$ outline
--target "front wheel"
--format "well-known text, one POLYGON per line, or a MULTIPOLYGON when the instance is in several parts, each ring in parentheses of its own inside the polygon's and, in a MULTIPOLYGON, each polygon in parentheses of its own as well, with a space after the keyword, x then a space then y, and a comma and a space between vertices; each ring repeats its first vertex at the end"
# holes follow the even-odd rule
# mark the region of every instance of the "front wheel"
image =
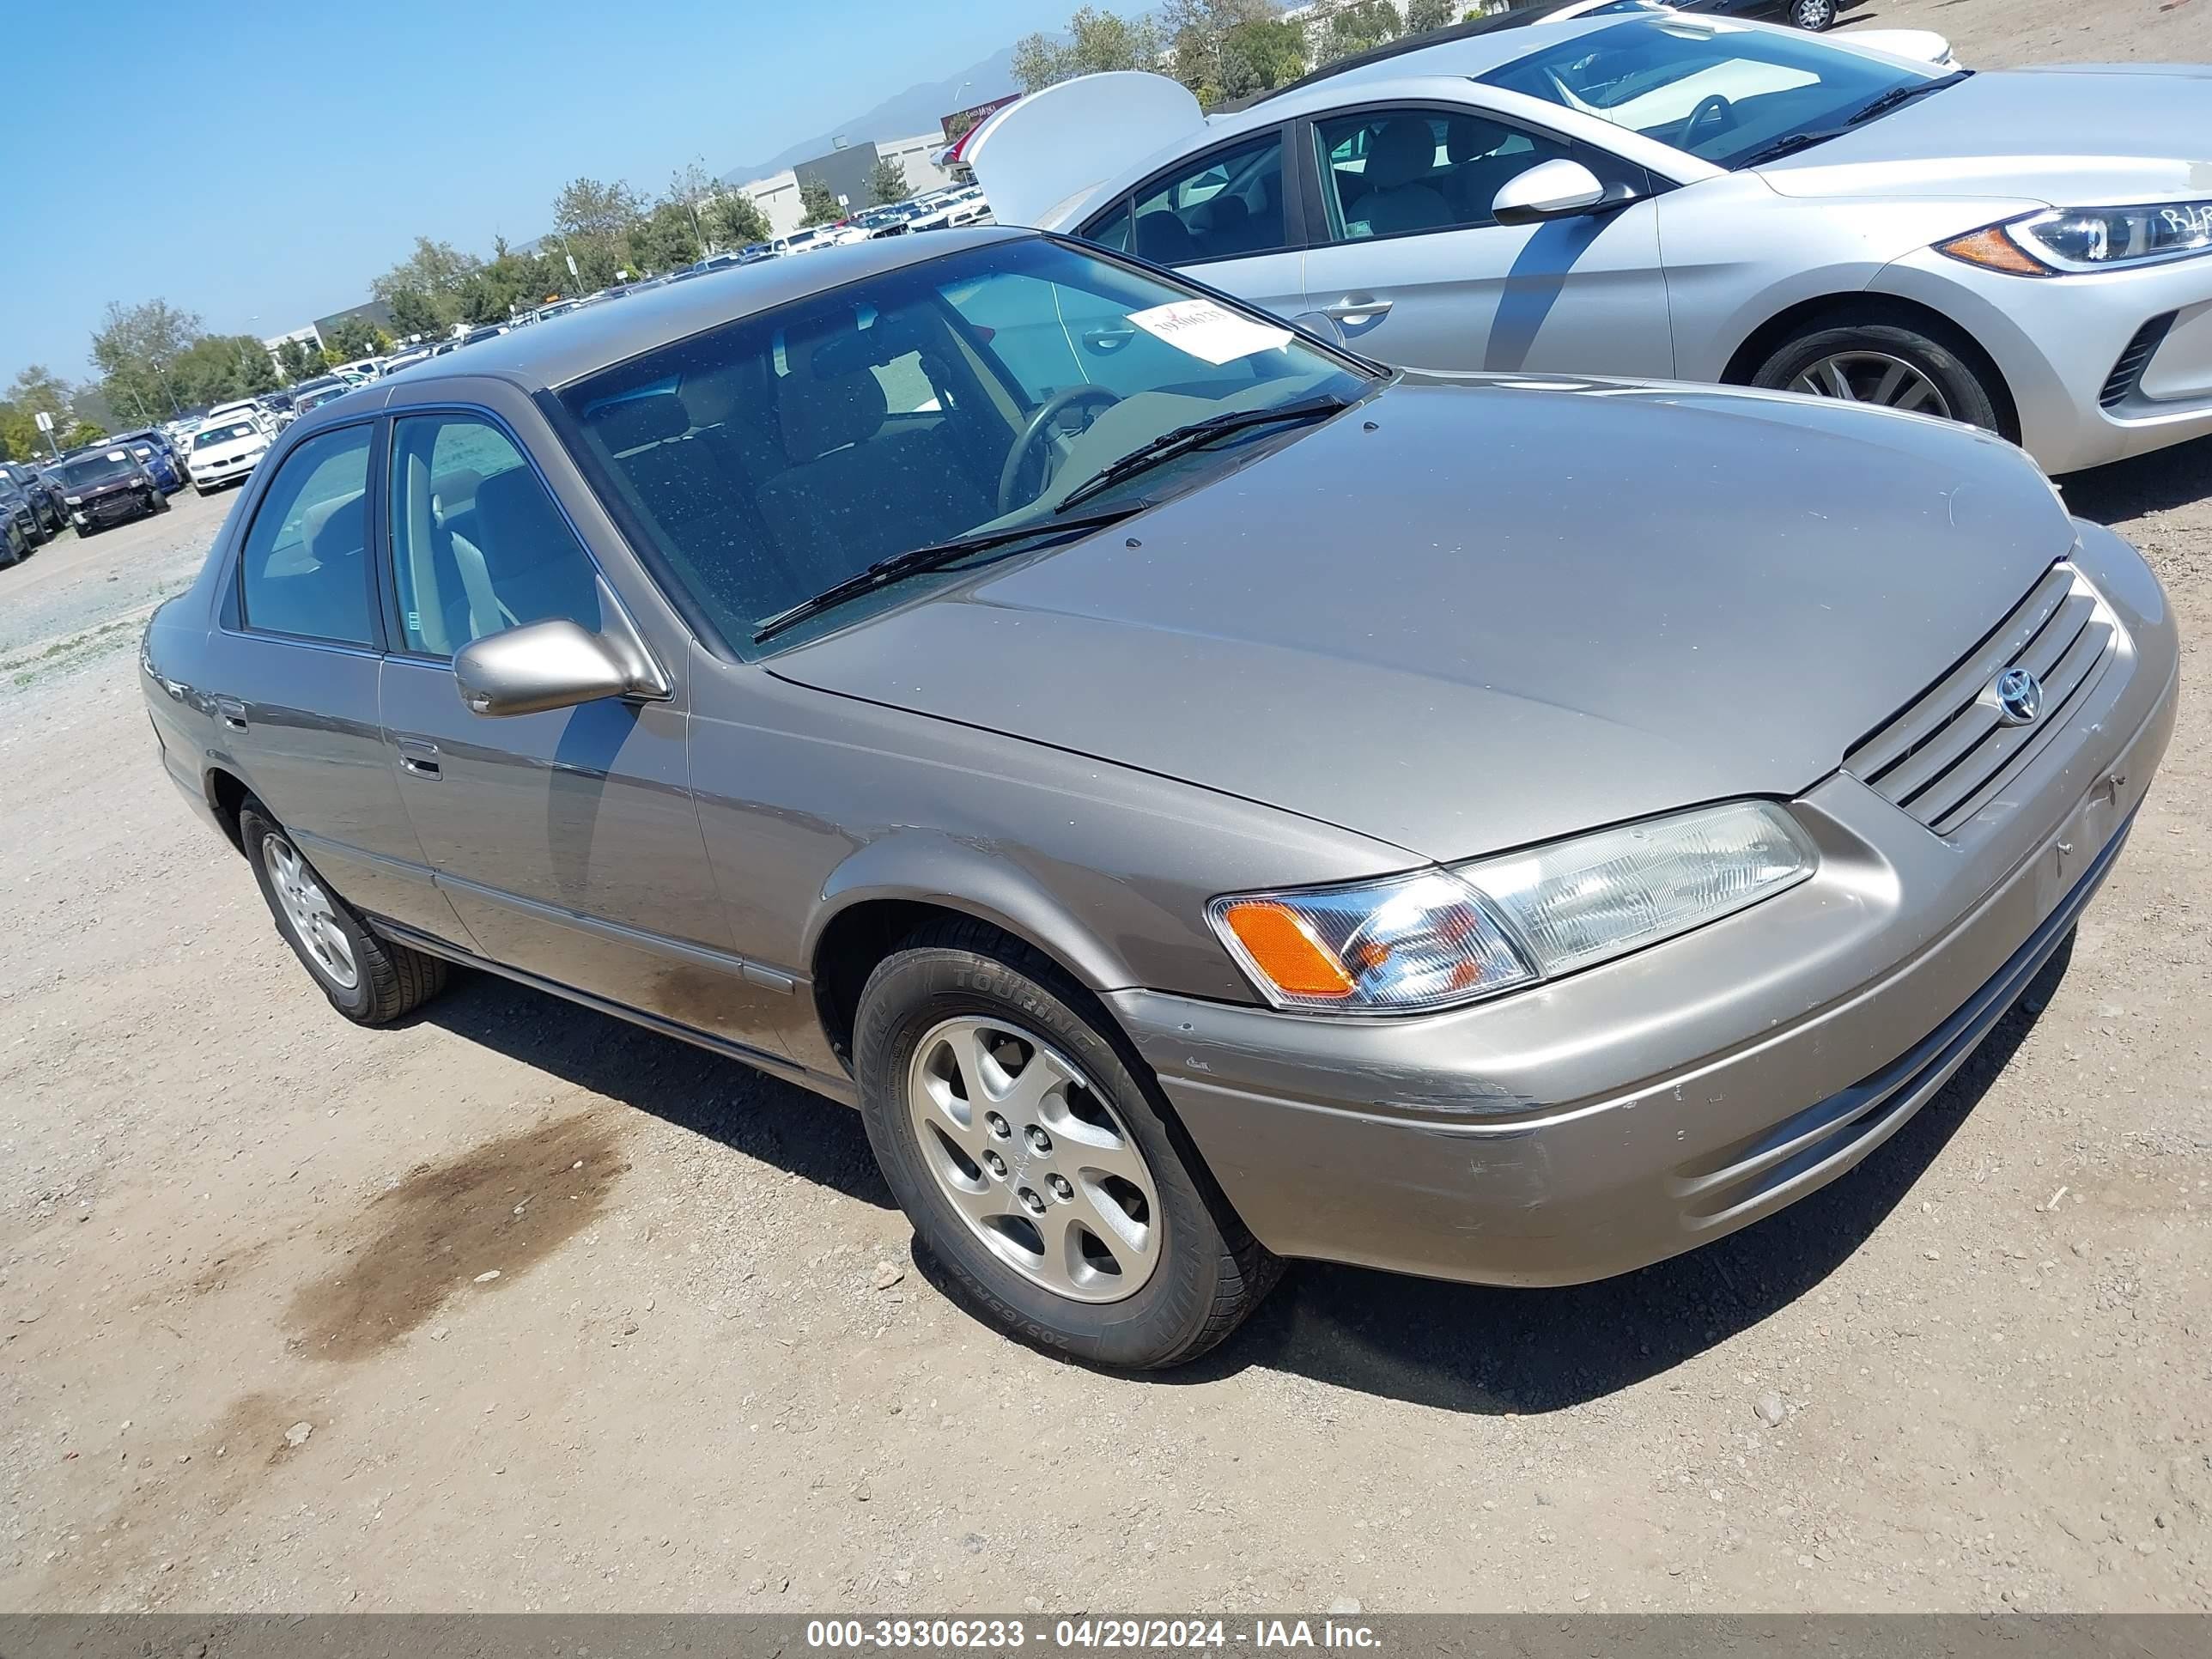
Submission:
POLYGON ((334 1008, 356 1024, 373 1026, 388 1024, 422 1005, 444 987, 448 973, 447 963, 380 938, 328 885, 258 801, 248 799, 240 813, 240 839, 277 927, 334 1008))
POLYGON ((1832 325, 1794 338, 1772 353, 1751 377, 1753 385, 1944 417, 1995 432, 2002 430, 1996 392, 1963 340, 1939 337, 1931 331, 1888 322, 1832 325))
POLYGON ((969 1302, 1000 1328, 1040 1346, 1089 1362, 1139 1369, 1178 1364, 1210 1349, 1245 1318, 1278 1278, 1281 1267, 1243 1228, 1204 1170, 1141 1061, 1108 1030, 1104 1015, 1048 957, 979 922, 951 922, 923 929, 875 969, 861 994, 854 1047, 865 1126, 883 1174, 925 1246, 969 1302))
POLYGON ((1801 29, 1814 32, 1826 31, 1836 21, 1836 0, 1791 0, 1790 15, 1791 22, 1801 29))

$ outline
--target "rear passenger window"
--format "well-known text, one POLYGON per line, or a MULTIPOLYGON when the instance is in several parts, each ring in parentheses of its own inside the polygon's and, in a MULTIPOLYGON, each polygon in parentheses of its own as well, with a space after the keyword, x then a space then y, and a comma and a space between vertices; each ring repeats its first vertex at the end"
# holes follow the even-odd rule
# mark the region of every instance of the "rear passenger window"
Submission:
POLYGON ((514 442, 500 428, 475 416, 435 415, 400 417, 395 422, 390 485, 392 567, 406 649, 441 658, 489 634, 535 622, 565 618, 597 633, 602 626, 596 568, 514 442))
POLYGON ((242 550, 240 573, 244 621, 251 628, 363 647, 374 643, 367 562, 367 481, 373 428, 364 425, 328 432, 302 443, 288 456, 259 505, 242 550))
POLYGON ((1162 264, 1174 265, 1272 252, 1286 246, 1284 201, 1283 149, 1279 133, 1273 132, 1232 151, 1211 155, 1186 172, 1152 184, 1137 192, 1133 222, 1118 211, 1095 228, 1092 239, 1162 264))

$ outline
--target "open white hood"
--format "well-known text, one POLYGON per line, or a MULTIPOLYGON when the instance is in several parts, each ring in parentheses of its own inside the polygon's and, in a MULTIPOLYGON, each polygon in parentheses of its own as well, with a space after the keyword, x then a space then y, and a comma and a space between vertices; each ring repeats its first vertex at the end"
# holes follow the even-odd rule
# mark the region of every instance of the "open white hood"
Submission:
POLYGON ((1140 71, 1115 71, 1079 77, 1023 98, 988 116, 963 151, 1000 224, 1059 229, 1094 189, 1134 163, 1203 128, 1206 118, 1189 89, 1167 76, 1140 71))

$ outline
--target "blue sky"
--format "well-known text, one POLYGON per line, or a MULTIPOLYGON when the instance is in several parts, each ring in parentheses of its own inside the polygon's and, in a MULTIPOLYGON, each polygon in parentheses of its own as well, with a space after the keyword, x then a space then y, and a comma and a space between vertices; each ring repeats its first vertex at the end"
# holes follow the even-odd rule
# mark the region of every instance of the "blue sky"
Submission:
POLYGON ((270 335, 363 300, 369 280, 407 254, 418 232, 485 253, 495 232, 520 242, 549 228, 552 198, 574 175, 625 179, 650 195, 694 156, 715 173, 768 157, 909 86, 951 76, 1035 28, 1059 28, 1076 0, 841 0, 813 4, 769 0, 537 0, 527 5, 470 0, 197 3, 52 0, 15 9, 8 27, 9 186, 0 198, 0 385, 34 361, 73 380, 88 377, 88 339, 109 301, 160 298, 202 314, 210 330, 270 335))

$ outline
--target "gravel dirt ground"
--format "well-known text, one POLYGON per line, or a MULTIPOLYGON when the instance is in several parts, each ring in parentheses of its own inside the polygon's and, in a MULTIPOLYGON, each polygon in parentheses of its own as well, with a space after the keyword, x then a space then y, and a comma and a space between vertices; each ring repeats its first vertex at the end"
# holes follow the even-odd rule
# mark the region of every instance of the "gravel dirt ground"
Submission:
MULTIPOLYGON (((2212 1609, 2212 1291, 2205 1256, 2211 1206, 2212 720, 2203 641, 2212 635, 2212 444, 2067 480, 2069 499, 2143 545, 2169 588, 2188 641, 2181 727, 2127 854, 2077 938, 1953 1085, 1867 1165, 1806 1203, 1717 1246, 1620 1280, 1565 1291, 1498 1292, 1300 1266, 1247 1328, 1191 1370, 1137 1381, 1062 1365, 991 1335, 939 1295, 872 1170, 857 1118, 688 1048, 491 979, 466 979, 401 1030, 364 1033, 331 1014, 277 939, 242 862, 197 826, 158 772, 134 681, 133 645, 149 605, 188 579, 230 495, 83 543, 69 538, 0 576, 0 768, 9 781, 0 972, 0 1608, 1238 1610, 1359 1602, 1380 1609, 2212 1609)), ((2212 60, 2212 3, 1896 2, 1879 21, 1942 27, 1970 63, 2139 55, 2212 60)))

